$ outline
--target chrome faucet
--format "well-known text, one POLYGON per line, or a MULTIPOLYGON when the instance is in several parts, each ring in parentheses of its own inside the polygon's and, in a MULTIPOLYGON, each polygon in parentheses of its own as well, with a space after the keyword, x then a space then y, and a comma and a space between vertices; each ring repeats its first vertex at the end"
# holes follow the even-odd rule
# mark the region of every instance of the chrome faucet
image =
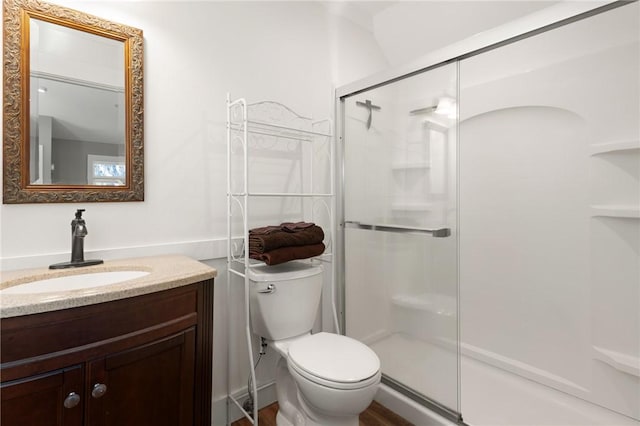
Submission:
POLYGON ((88 233, 85 221, 82 217, 82 213, 86 210, 78 208, 75 214, 75 219, 71 221, 72 244, 71 257, 71 261, 55 264, 49 266, 50 269, 59 269, 77 267, 94 265, 103 263, 103 260, 84 260, 84 238, 88 233))

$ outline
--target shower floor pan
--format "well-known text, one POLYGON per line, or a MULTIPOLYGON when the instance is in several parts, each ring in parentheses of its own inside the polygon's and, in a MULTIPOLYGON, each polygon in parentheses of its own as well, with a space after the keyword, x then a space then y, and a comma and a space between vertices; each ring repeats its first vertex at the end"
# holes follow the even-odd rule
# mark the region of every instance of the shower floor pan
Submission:
MULTIPOLYGON (((461 409, 464 421, 473 426, 640 426, 640 422, 601 407, 469 357, 461 356, 461 409)), ((457 365, 455 349, 430 343, 403 333, 393 333, 370 345, 380 358, 385 374, 427 396, 449 406, 456 407, 457 391, 457 365)))

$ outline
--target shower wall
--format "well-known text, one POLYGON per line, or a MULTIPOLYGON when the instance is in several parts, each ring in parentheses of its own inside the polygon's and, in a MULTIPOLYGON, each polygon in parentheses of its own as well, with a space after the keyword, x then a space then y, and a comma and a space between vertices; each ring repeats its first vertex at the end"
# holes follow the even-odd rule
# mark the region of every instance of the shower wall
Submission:
MULTIPOLYGON (((461 61, 460 66, 460 270, 461 348, 462 354, 640 420, 640 232, 639 51, 639 11, 636 3, 461 61)), ((477 394, 462 363, 462 412, 469 424, 488 424, 477 394)), ((504 401, 489 401, 489 406, 504 406, 504 401)))

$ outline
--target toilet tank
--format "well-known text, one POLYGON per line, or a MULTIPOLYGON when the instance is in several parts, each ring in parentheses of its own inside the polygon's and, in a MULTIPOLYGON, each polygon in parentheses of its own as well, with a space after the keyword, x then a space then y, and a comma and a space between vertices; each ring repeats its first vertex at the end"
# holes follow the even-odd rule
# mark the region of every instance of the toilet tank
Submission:
POLYGON ((322 266, 296 261, 274 266, 259 266, 250 268, 248 272, 250 283, 250 309, 252 330, 255 334, 270 340, 279 340, 300 335, 311 331, 320 305, 322 285, 322 266))

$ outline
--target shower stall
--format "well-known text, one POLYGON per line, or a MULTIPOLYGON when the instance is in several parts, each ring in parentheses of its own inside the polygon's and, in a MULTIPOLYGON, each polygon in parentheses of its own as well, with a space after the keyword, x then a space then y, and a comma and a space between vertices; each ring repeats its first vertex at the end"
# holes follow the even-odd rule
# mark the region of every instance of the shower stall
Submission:
POLYGON ((478 425, 640 425, 640 12, 638 2, 617 2, 598 7, 585 3, 559 4, 521 24, 517 33, 510 27, 433 54, 421 66, 364 80, 338 89, 341 178, 340 211, 342 259, 339 277, 343 289, 340 302, 345 333, 369 345, 380 357, 386 385, 454 422, 478 425))

